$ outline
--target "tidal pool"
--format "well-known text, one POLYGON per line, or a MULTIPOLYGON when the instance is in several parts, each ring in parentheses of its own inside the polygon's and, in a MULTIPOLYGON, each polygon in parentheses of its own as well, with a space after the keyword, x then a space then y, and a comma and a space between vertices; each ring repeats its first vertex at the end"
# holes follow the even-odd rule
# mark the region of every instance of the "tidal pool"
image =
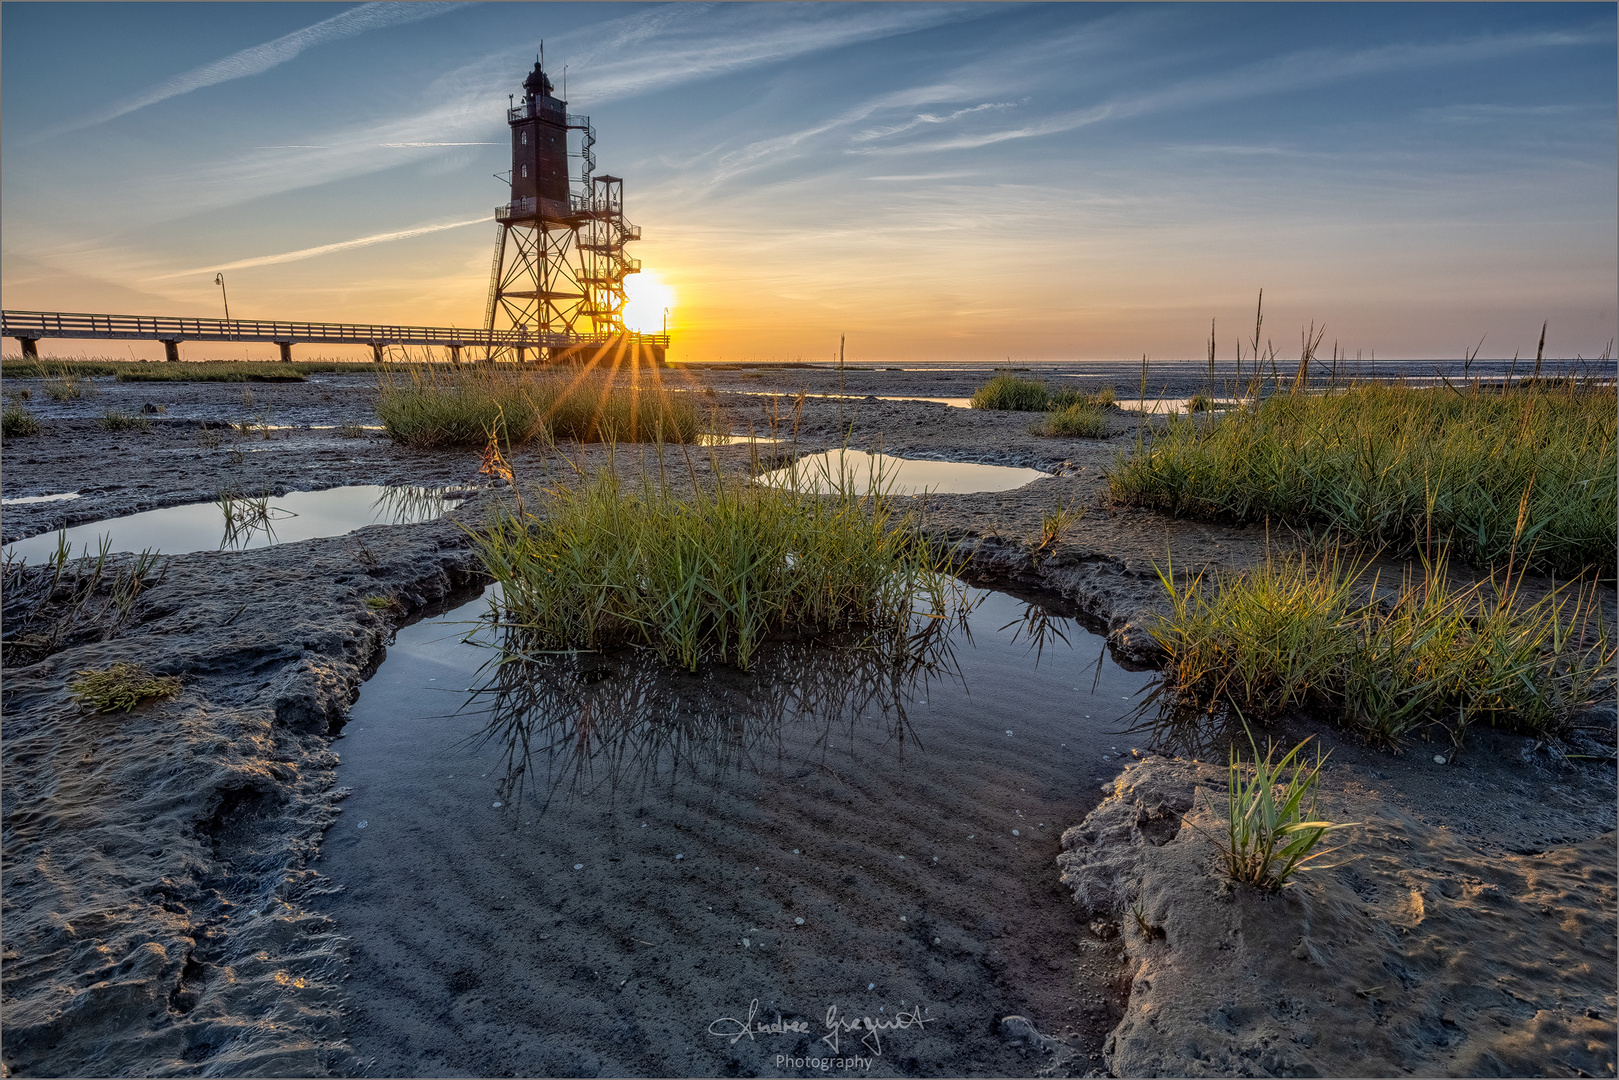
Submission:
POLYGON ((1003 491, 1020 487, 1051 474, 1030 468, 904 458, 855 450, 841 449, 801 456, 792 466, 760 475, 757 479, 766 484, 791 486, 826 493, 840 481, 856 494, 863 494, 875 486, 897 495, 932 493, 946 494, 1003 491))
POLYGON ((352 485, 316 491, 298 491, 268 497, 264 519, 229 522, 219 502, 201 502, 152 510, 42 534, 7 545, 6 554, 38 564, 52 557, 63 539, 76 554, 95 554, 104 537, 110 537, 111 552, 134 552, 150 549, 169 555, 216 549, 243 550, 347 533, 374 523, 413 524, 434 519, 459 505, 466 494, 442 489, 375 485, 352 485))
POLYGON ((541 657, 485 668, 496 652, 464 637, 487 606, 482 598, 400 630, 377 674, 364 686, 340 741, 339 783, 353 791, 324 840, 320 868, 336 888, 314 903, 350 942, 349 1039, 377 1075, 800 1075, 788 1058, 869 1058, 852 1072, 873 1075, 1023 1075, 1032 1067, 994 1028, 1004 1014, 1030 1016, 1042 1031, 1093 1051, 1118 1017, 1113 946, 1096 938, 1056 876, 1060 834, 1093 807, 1131 749, 1120 729, 1149 676, 1120 669, 1077 620, 1005 593, 971 589, 972 613, 917 640, 902 660, 844 641, 775 641, 750 673, 726 667, 674 672, 638 652, 541 657), (838 1019, 870 1017, 878 1033, 838 1026, 838 1019))

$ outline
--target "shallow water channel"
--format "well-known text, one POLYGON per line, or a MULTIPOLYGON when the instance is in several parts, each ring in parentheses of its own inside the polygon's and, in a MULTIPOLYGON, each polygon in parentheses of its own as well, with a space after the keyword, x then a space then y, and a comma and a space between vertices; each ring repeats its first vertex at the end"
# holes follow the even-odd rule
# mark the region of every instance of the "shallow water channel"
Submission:
POLYGON ((352 942, 351 1041, 372 1075, 825 1075, 818 1061, 844 1059, 830 1074, 911 1075, 1029 1074, 1041 1066, 998 1035, 998 1018, 1017 1012, 1078 1049, 1095 1048, 1117 1018, 1114 959, 1056 879, 1060 834, 1096 804, 1130 744, 1117 730, 1149 676, 1120 669, 1077 620, 1005 593, 973 588, 973 612, 895 665, 866 650, 820 642, 774 642, 753 671, 674 672, 637 653, 553 658, 480 670, 494 650, 461 640, 488 605, 482 598, 404 628, 358 699, 340 742, 339 782, 353 790, 324 842, 321 868, 342 890, 317 902, 352 942), (873 1018, 879 1030, 828 1028, 832 1018, 873 1018))
POLYGON ((169 555, 216 549, 243 550, 342 534, 373 524, 414 524, 432 520, 459 505, 466 494, 419 487, 371 485, 351 485, 316 491, 295 491, 267 498, 267 517, 231 526, 219 502, 211 501, 179 505, 103 520, 30 537, 6 546, 6 552, 36 565, 55 555, 60 541, 70 545, 74 555, 95 554, 104 537, 110 537, 111 552, 136 552, 149 549, 169 555))

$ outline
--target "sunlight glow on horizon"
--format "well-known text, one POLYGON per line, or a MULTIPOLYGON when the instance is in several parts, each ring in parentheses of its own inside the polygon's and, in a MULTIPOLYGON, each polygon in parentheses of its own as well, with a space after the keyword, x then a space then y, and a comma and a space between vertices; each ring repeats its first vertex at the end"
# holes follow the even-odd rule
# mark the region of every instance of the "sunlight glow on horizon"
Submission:
POLYGON ((626 329, 643 333, 659 333, 665 327, 665 312, 674 312, 676 305, 676 294, 672 287, 663 281, 656 271, 644 270, 625 279, 625 286, 628 299, 623 313, 626 329))

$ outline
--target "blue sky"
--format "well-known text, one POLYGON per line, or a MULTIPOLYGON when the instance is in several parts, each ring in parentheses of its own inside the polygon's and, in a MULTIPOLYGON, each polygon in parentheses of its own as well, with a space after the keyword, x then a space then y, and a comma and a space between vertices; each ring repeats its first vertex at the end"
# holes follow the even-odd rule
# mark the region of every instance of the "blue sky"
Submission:
POLYGON ((481 320, 507 145, 503 111, 544 38, 548 71, 566 72, 570 110, 593 117, 600 168, 625 177, 628 212, 646 231, 636 253, 674 296, 678 358, 826 358, 844 331, 860 359, 1202 356, 1211 318, 1227 359, 1265 288, 1268 331, 1286 356, 1309 320, 1327 323, 1327 343, 1388 357, 1457 356, 1484 336, 1486 357, 1532 350, 1543 319, 1553 353, 1595 355, 1615 334, 1619 282, 1619 122, 1613 4, 1010 5, 4 4, 0 12, 0 280, 7 308, 217 315, 223 268, 235 316, 472 325, 481 320))

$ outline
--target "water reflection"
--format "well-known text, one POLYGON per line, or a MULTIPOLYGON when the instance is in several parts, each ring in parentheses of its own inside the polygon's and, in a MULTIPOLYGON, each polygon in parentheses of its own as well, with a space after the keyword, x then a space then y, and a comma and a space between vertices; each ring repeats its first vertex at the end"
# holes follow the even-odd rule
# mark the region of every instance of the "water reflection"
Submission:
MULTIPOLYGON (((921 620, 909 640, 894 648, 846 637, 819 636, 768 642, 750 671, 712 664, 692 673, 662 664, 649 651, 625 649, 609 653, 522 653, 521 639, 506 635, 503 656, 487 665, 464 710, 486 715, 482 729, 465 740, 474 747, 495 744, 501 753, 500 799, 516 807, 526 795, 536 798, 542 811, 557 799, 616 799, 683 783, 720 784, 737 774, 818 770, 836 774, 835 761, 889 752, 897 765, 925 746, 913 706, 941 689, 964 695, 969 691, 955 648, 973 645, 966 611, 956 620, 921 620)), ((1026 602, 1012 639, 1026 641, 1037 663, 1047 648, 1069 644, 1062 617, 1026 602)), ((467 637, 493 646, 496 633, 486 628, 467 637)))
POLYGON ((50 558, 60 545, 95 547, 106 537, 110 552, 153 550, 172 555, 214 549, 244 550, 346 533, 373 524, 413 524, 432 520, 455 508, 474 492, 470 490, 416 486, 353 485, 314 491, 292 491, 280 496, 222 493, 217 500, 178 505, 68 528, 58 533, 36 535, 6 546, 11 557, 37 562, 50 558))
POLYGON ((1052 474, 1029 468, 907 458, 850 449, 838 449, 800 457, 788 467, 765 473, 756 478, 762 483, 824 493, 841 490, 858 494, 879 491, 892 495, 967 493, 1012 490, 1052 474))

